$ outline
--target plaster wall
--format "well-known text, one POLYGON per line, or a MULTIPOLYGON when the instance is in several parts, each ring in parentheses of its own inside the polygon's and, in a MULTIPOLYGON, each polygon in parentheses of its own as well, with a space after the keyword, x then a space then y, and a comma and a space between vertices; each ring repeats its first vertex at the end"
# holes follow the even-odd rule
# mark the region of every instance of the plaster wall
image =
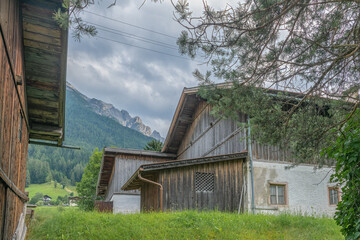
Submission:
POLYGON ((113 213, 124 213, 122 214, 136 213, 140 212, 140 195, 136 194, 128 194, 118 193, 114 193, 111 199, 112 202, 113 200, 113 213))
MULTIPOLYGON (((253 161, 254 176, 255 208, 256 212, 269 213, 274 214, 285 211, 291 213, 295 213, 315 215, 324 215, 333 216, 337 206, 330 205, 328 188, 337 185, 330 182, 330 177, 333 171, 331 168, 324 168, 315 170, 313 165, 303 165, 287 169, 285 168, 291 165, 288 163, 253 161), (286 205, 270 205, 270 183, 275 184, 277 183, 286 184, 286 205)), ((251 191, 250 168, 248 167, 247 189, 248 210, 251 211, 251 191)))

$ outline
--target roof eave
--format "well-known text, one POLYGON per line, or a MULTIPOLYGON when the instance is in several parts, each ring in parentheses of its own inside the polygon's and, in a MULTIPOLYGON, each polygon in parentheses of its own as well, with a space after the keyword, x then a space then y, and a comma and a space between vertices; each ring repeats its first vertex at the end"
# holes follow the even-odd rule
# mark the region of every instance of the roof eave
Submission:
POLYGON ((27 114, 29 117, 29 138, 33 140, 41 140, 53 142, 59 146, 63 144, 65 132, 65 106, 66 84, 67 53, 68 43, 68 29, 61 29, 53 18, 53 12, 59 8, 62 8, 62 0, 45 1, 29 0, 21 0, 22 13, 24 61, 25 81, 27 105, 27 114), (40 78, 39 73, 42 74, 40 78))
POLYGON ((212 163, 241 159, 244 160, 248 157, 248 151, 241 151, 243 152, 228 154, 220 155, 205 157, 189 159, 181 160, 169 161, 160 163, 144 164, 140 166, 121 188, 121 190, 127 191, 130 190, 134 190, 140 188, 140 187, 136 182, 140 181, 138 176, 141 172, 148 173, 152 173, 163 170, 175 168, 186 167, 197 165, 212 163))

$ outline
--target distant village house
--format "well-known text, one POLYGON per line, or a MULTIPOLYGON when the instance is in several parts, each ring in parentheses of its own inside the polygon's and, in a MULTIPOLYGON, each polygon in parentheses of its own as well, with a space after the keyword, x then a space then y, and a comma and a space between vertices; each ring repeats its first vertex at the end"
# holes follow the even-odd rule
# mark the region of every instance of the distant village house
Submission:
POLYGON ((44 194, 43 199, 44 204, 49 204, 52 198, 50 196, 46 195, 45 196, 44 194))
POLYGON ((75 207, 78 206, 78 202, 81 198, 77 196, 72 196, 68 197, 69 202, 69 206, 71 207, 75 207))

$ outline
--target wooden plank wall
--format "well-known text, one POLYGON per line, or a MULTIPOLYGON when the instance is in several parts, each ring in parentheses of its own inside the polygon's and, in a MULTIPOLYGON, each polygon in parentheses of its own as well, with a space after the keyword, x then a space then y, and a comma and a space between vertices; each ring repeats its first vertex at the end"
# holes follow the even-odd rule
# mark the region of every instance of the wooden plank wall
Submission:
MULTIPOLYGON (((141 193, 140 208, 142 212, 160 211, 159 193, 160 191, 158 186, 154 184, 143 182, 141 189, 141 193)), ((157 174, 155 175, 150 177, 146 176, 146 178, 152 181, 158 182, 158 176, 157 174)))
POLYGON ((95 210, 99 212, 103 212, 112 213, 113 211, 113 202, 97 200, 95 200, 94 207, 95 210))
MULTIPOLYGON (((236 211, 238 210, 243 182, 243 160, 231 160, 228 161, 198 165, 187 167, 170 169, 159 172, 158 182, 163 185, 163 210, 183 210, 190 209, 209 210, 214 209, 222 211, 236 211), (197 172, 213 173, 215 176, 215 187, 214 192, 195 192, 195 173, 197 172)), ((143 192, 146 192, 146 188, 142 187, 141 192, 143 200, 143 192)), ((243 209, 243 205, 242 203, 241 209, 243 209)))
MULTIPOLYGON (((205 102, 201 102, 197 108, 194 115, 195 117, 184 138, 178 150, 178 159, 184 159, 218 155, 240 152, 248 149, 247 142, 247 129, 240 129, 236 122, 230 119, 219 119, 210 114, 211 110, 211 106, 205 102)), ((260 144, 256 141, 252 141, 252 154, 254 160, 289 162, 293 161, 289 150, 280 149, 279 147, 260 144)), ((244 114, 240 114, 241 122, 246 123, 248 117, 244 114)))
MULTIPOLYGON (((25 188, 26 165, 28 136, 28 131, 25 119, 27 113, 21 112, 20 100, 26 112, 25 94, 22 40, 22 33, 20 17, 20 9, 18 0, 0 0, 0 23, 4 38, 0 36, 0 168, 15 185, 20 191, 24 192, 25 188), (14 83, 15 76, 20 76, 23 80, 23 85, 17 87, 14 83), (10 62, 6 54, 5 43, 9 54, 10 62), (22 130, 20 138, 20 121, 22 121, 22 130), (17 88, 20 96, 17 95, 16 89, 17 88), (11 70, 11 64, 13 67, 13 73, 11 70)), ((0 180, 0 239, 10 239, 15 231, 20 216, 23 209, 23 202, 15 193, 8 188, 4 181, 0 180)))
MULTIPOLYGON (((246 142, 246 130, 242 130, 237 126, 236 122, 229 119, 219 119, 210 114, 211 108, 212 107, 205 102, 201 102, 196 109, 194 116, 194 119, 185 136, 178 150, 178 159, 184 159, 218 155, 239 152, 247 149, 246 142)), ((246 122, 246 116, 241 114, 241 121, 246 122)))
POLYGON ((116 157, 115 160, 114 172, 110 181, 110 183, 108 189, 106 193, 105 198, 106 201, 110 201, 110 200, 114 193, 118 193, 122 192, 127 193, 136 193, 140 194, 141 193, 137 190, 127 191, 122 191, 121 188, 134 173, 142 164, 145 164, 154 163, 155 161, 144 160, 144 159, 134 157, 134 158, 128 157, 130 158, 116 157))
POLYGON ((273 146, 264 144, 259 144, 258 142, 254 141, 252 143, 252 155, 254 160, 270 161, 281 162, 294 162, 294 158, 291 155, 291 150, 281 149, 277 146, 273 146))

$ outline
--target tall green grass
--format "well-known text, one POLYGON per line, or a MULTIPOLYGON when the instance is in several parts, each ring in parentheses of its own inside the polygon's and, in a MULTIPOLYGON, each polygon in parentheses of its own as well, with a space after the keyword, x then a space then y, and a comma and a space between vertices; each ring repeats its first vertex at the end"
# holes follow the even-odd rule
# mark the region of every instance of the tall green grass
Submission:
POLYGON ((309 239, 344 239, 340 232, 340 228, 335 224, 334 220, 327 218, 321 218, 297 216, 285 214, 276 216, 270 215, 239 215, 231 213, 225 213, 214 211, 204 212, 190 211, 167 213, 153 213, 124 215, 120 214, 115 215, 93 212, 84 212, 77 209, 65 208, 36 208, 35 217, 30 224, 28 232, 28 239, 77 239, 99 239, 103 240, 110 239, 226 239, 309 239))

